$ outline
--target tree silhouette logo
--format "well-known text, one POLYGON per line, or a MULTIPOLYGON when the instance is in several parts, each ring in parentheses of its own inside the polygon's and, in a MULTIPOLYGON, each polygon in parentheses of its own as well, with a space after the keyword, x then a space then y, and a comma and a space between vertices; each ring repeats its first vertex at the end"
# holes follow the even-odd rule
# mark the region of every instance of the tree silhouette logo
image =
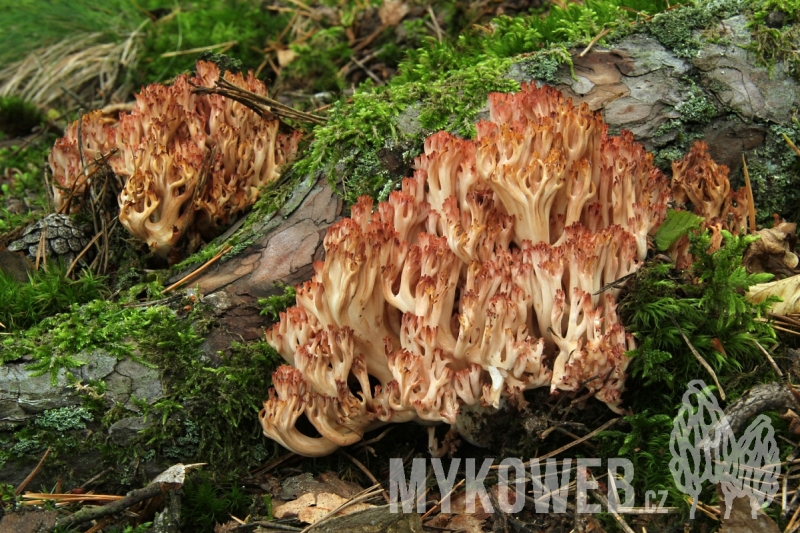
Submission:
POLYGON ((720 484, 726 503, 725 518, 729 518, 730 510, 734 499, 738 497, 748 497, 751 505, 751 516, 755 520, 759 508, 770 503, 777 492, 780 469, 779 452, 770 419, 763 414, 756 417, 745 430, 741 438, 737 440, 726 416, 713 395, 702 380, 692 380, 683 396, 681 409, 674 420, 670 441, 671 460, 670 470, 678 489, 693 499, 689 518, 694 519, 697 503, 704 482, 720 484))

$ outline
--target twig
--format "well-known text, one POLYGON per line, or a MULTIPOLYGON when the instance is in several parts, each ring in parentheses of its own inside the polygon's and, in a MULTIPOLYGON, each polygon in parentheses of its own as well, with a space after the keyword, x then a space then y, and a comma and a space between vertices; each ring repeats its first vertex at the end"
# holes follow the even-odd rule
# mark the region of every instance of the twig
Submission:
POLYGON ((79 488, 83 489, 85 488, 95 481, 99 479, 106 474, 113 471, 115 469, 112 467, 108 467, 108 468, 91 478, 82 484, 79 488))
POLYGON ((40 260, 46 261, 46 252, 45 245, 47 234, 48 227, 45 221, 43 225, 42 230, 37 248, 37 251, 35 263, 35 270, 39 271, 40 264, 40 260))
POLYGON ((611 282, 592 294, 593 296, 601 294, 603 292, 612 288, 618 288, 619 285, 623 284, 636 275, 635 271, 634 273, 628 274, 611 282))
POLYGON ((15 490, 13 494, 18 495, 27 487, 27 485, 31 482, 41 469, 43 465, 51 450, 49 446, 35 468, 29 474, 20 484, 15 490))
POLYGON ((177 282, 163 290, 161 294, 165 294, 190 281, 206 270, 217 261, 226 253, 232 249, 232 246, 226 244, 219 252, 200 267, 189 274, 177 282))
MULTIPOLYGON (((633 529, 627 524, 623 517, 610 506, 607 498, 598 489, 590 489, 589 492, 603 505, 604 505, 623 531, 626 533, 635 533, 633 529)), ((609 476, 609 481, 612 479, 609 476)))
POLYGON ((390 426, 379 435, 367 441, 362 441, 354 446, 354 448, 360 448, 368 446, 376 443, 380 441, 397 426, 390 426))
POLYGON ((120 512, 137 503, 151 498, 165 491, 169 485, 160 483, 156 482, 150 484, 143 488, 132 491, 126 494, 123 498, 103 506, 85 508, 69 516, 57 520, 56 527, 67 529, 66 528, 84 523, 101 517, 120 512))
POLYGON ((78 263, 80 259, 84 256, 96 241, 103 235, 99 233, 93 237, 93 238, 84 248, 72 262, 69 267, 65 275, 65 279, 70 276, 74 268, 78 263))
MULTIPOLYGON (((555 456, 585 441, 590 439, 599 433, 609 428, 621 419, 619 417, 610 420, 586 435, 560 448, 542 456, 535 458, 541 461, 555 456)), ((490 466, 490 470, 495 470, 499 468, 499 465, 490 466)))
POLYGON ((784 328, 777 325, 772 325, 773 329, 800 336, 800 332, 795 331, 790 329, 784 328))
POLYGON ((800 326, 800 321, 784 315, 778 315, 771 312, 768 312, 768 316, 777 320, 781 320, 793 325, 798 326, 800 326))
POLYGON ((758 341, 754 340, 754 342, 759 349, 766 357, 778 376, 782 378, 783 374, 770 354, 758 341))
POLYGON ((287 524, 283 524, 275 522, 262 521, 259 521, 237 526, 237 530, 251 528, 255 527, 270 528, 285 531, 297 532, 301 532, 302 528, 291 526, 287 524))
POLYGON ((222 43, 180 51, 174 51, 170 52, 162 53, 160 57, 165 58, 173 57, 190 54, 197 53, 218 48, 224 48, 228 49, 234 45, 238 44, 238 40, 233 40, 222 43))
POLYGON ((436 16, 431 6, 428 4, 427 11, 431 17, 434 28, 437 35, 437 40, 442 43, 443 38, 443 34, 441 28, 438 23, 436 16))
POLYGON ((259 114, 269 113, 286 118, 303 121, 318 125, 322 125, 328 122, 326 118, 300 111, 268 97, 257 94, 237 86, 223 78, 219 78, 215 87, 209 88, 190 83, 194 88, 194 92, 201 94, 218 94, 236 101, 246 106, 259 114))
POLYGON ((754 197, 746 161, 744 154, 742 154, 743 170, 745 182, 749 197, 748 214, 750 229, 749 233, 756 233, 756 225, 754 201, 754 197))
POLYGON ((593 38, 582 52, 577 57, 584 57, 591 49, 597 42, 607 35, 612 31, 610 28, 605 28, 607 29, 602 30, 598 35, 593 38))
POLYGON ((791 148, 795 151, 798 156, 800 156, 800 148, 797 147, 788 136, 787 134, 783 133, 783 136, 785 140, 791 148))
POLYGON ((338 507, 325 515, 319 520, 303 529, 301 533, 306 533, 326 522, 343 510, 355 504, 369 499, 375 496, 383 490, 380 484, 377 484, 363 491, 338 507))
POLYGON ((445 495, 429 510, 421 517, 421 521, 423 521, 441 507, 441 505, 444 501, 452 496, 455 492, 458 489, 464 484, 466 480, 462 479, 445 495))
MULTIPOLYGON (((346 457, 370 479, 373 483, 377 485, 381 485, 377 479, 369 470, 366 466, 353 456, 342 450, 339 451, 346 457)), ((389 496, 385 489, 382 489, 383 496, 387 503, 392 503, 389 496)))
POLYGON ((379 85, 383 85, 384 81, 375 74, 360 60, 352 56, 351 60, 365 71, 368 76, 379 85))
POLYGON ((698 361, 712 377, 719 391, 721 399, 725 400, 726 396, 722 387, 713 369, 691 343, 676 320, 673 317, 672 321, 678 329, 683 339, 688 346, 695 357, 698 361))

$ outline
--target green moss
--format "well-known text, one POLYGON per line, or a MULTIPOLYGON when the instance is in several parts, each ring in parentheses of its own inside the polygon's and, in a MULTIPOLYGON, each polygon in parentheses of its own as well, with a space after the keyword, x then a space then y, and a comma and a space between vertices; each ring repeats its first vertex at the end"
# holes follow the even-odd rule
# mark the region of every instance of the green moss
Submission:
POLYGON ((707 98, 702 90, 690 79, 686 79, 689 85, 688 92, 676 109, 680 114, 683 121, 693 123, 706 124, 719 114, 715 105, 707 98))
POLYGON ((266 298, 258 300, 258 304, 262 307, 260 314, 268 317, 273 321, 277 321, 281 312, 294 305, 296 296, 296 290, 291 286, 283 285, 283 294, 270 296, 266 298))
POLYGON ((669 468, 668 442, 672 422, 681 404, 681 398, 690 380, 701 378, 711 384, 711 379, 692 353, 681 333, 685 334, 695 348, 716 372, 728 399, 732 401, 755 384, 774 380, 775 375, 755 344, 770 345, 775 343, 776 334, 769 323, 762 321, 770 304, 749 304, 742 294, 748 287, 772 278, 769 274, 748 275, 741 264, 742 256, 748 244, 756 240, 755 236, 736 237, 724 231, 724 246, 712 254, 706 252, 710 243, 710 234, 690 234, 691 250, 696 259, 689 272, 676 271, 672 264, 650 263, 638 271, 634 283, 619 306, 624 327, 636 337, 638 347, 627 354, 631 357, 625 402, 634 414, 624 417, 630 428, 604 432, 603 456, 629 458, 635 465, 634 487, 639 495, 646 490, 669 490, 671 505, 684 506, 683 494, 676 490, 669 468), (726 353, 722 355, 714 346, 720 342, 726 353))
POLYGON ((634 12, 654 13, 666 9, 666 2, 655 0, 589 0, 584 3, 570 3, 562 7, 550 6, 546 16, 536 14, 514 17, 498 17, 488 28, 473 28, 463 31, 454 42, 429 40, 421 47, 408 52, 398 68, 398 75, 385 86, 376 87, 366 84, 359 88, 348 103, 338 102, 329 112, 328 123, 315 129, 315 136, 306 156, 295 168, 300 174, 310 174, 323 170, 331 182, 339 185, 347 203, 353 203, 359 195, 386 196, 408 169, 387 164, 380 156, 381 151, 400 151, 410 156, 403 158, 409 161, 419 153, 425 136, 437 130, 446 130, 465 137, 474 136, 474 123, 478 112, 485 108, 488 92, 507 92, 519 90, 517 83, 507 78, 508 69, 516 62, 525 61, 521 66, 538 79, 553 81, 559 65, 572 63, 566 48, 576 44, 587 44, 604 30, 612 30, 612 35, 628 32, 638 16, 634 12))
MULTIPOLYGON (((2 448, 11 451, 0 456, 0 461, 32 456, 58 441, 59 450, 73 453, 98 449, 110 464, 128 465, 134 460, 209 462, 215 472, 231 472, 237 469, 246 469, 270 456, 256 419, 270 383, 270 376, 281 357, 265 342, 234 343, 228 352, 216 354, 219 362, 212 364, 200 349, 204 338, 197 330, 211 326, 200 305, 195 305, 196 314, 182 319, 171 309, 161 306, 126 308, 114 303, 99 300, 45 320, 35 328, 6 337, 1 349, 7 361, 31 356, 35 362, 28 368, 34 373, 50 372, 54 376, 63 368, 74 368, 83 364, 77 355, 86 350, 100 349, 116 357, 129 357, 161 370, 166 395, 152 404, 134 400, 138 413, 130 411, 119 404, 107 408, 101 399, 106 385, 101 382, 80 385, 84 401, 81 407, 48 411, 19 431, 2 448), (106 431, 111 424, 125 417, 143 415, 151 423, 131 447, 121 448, 106 440, 106 431), (78 434, 93 418, 103 428, 87 438, 78 434)), ((118 472, 126 482, 133 482, 133 470, 118 472)))
POLYGON ((42 114, 36 106, 18 97, 0 97, 0 140, 4 134, 8 138, 27 135, 30 134, 33 128, 42 124, 43 120, 42 114))
POLYGON ((750 20, 748 25, 751 29, 753 38, 750 48, 762 64, 772 68, 779 62, 783 63, 788 73, 800 80, 800 0, 755 0, 751 3, 750 20))
POLYGON ((60 433, 67 431, 86 429, 86 422, 94 420, 92 415, 85 407, 65 407, 46 411, 36 417, 33 424, 38 428, 52 430, 60 433))
POLYGON ((797 186, 800 169, 800 159, 785 141, 783 134, 787 135, 796 145, 800 142, 800 125, 796 120, 786 125, 770 125, 763 146, 752 151, 747 157, 748 166, 759 222, 763 223, 772 219, 772 214, 776 213, 789 220, 798 220, 800 216, 800 191, 797 186))
MULTIPOLYGON (((156 0, 142 2, 142 7, 149 9, 165 8, 172 10, 172 14, 153 21, 148 27, 144 41, 144 49, 137 73, 137 83, 144 84, 161 81, 181 72, 191 71, 201 52, 162 56, 166 54, 234 42, 223 49, 227 54, 240 60, 245 69, 258 67, 264 57, 261 51, 268 39, 279 34, 289 21, 290 14, 266 10, 259 3, 252 0, 212 0, 196 4, 185 2, 178 4, 156 0)), ((216 51, 224 48, 216 47, 216 51)))
POLYGON ((0 269, 0 323, 5 324, 5 331, 15 331, 33 326, 45 318, 65 311, 75 304, 82 304, 108 295, 102 278, 85 271, 75 281, 65 277, 66 266, 60 264, 49 266, 47 271, 41 270, 30 273, 27 282, 19 282, 0 269))
POLYGON ((693 58, 700 49, 701 43, 692 33, 696 30, 704 29, 712 22, 712 14, 708 9, 702 6, 685 5, 656 15, 648 25, 648 31, 662 44, 673 51, 677 57, 688 58, 693 58))
POLYGON ((8 179, 0 178, 0 235, 11 230, 33 222, 45 214, 46 200, 44 192, 43 169, 48 154, 56 138, 53 134, 46 134, 26 145, 15 145, 0 148, 0 176, 8 176, 8 179), (16 203, 20 206, 20 211, 10 211, 7 206, 16 203))

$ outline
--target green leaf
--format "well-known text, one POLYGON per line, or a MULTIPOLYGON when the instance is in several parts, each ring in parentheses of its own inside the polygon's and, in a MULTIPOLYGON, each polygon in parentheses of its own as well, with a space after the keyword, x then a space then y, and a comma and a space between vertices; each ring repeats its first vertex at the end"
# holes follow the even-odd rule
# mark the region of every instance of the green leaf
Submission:
POLYGON ((666 219, 657 231, 655 236, 656 246, 658 250, 663 251, 667 250, 670 246, 690 230, 699 227, 703 219, 699 216, 687 211, 668 210, 666 219))

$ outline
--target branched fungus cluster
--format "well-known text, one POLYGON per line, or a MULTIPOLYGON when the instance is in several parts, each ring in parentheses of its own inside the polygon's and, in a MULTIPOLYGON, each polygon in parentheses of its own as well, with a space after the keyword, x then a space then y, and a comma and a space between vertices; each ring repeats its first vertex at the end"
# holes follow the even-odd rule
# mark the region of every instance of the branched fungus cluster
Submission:
MULTIPOLYGON (((58 140, 49 158, 54 178, 54 196, 59 209, 73 211, 82 198, 91 174, 84 166, 107 154, 108 165, 125 182, 119 197, 121 223, 136 237, 149 245, 152 251, 165 257, 184 234, 193 230, 207 237, 255 202, 261 186, 277 179, 281 165, 295 155, 300 133, 279 134, 279 120, 274 117, 263 117, 241 104, 217 94, 194 94, 192 85, 212 88, 220 75, 218 67, 210 62, 198 62, 196 76, 180 75, 171 86, 151 84, 137 94, 134 110, 120 117, 118 122, 105 119, 100 111, 89 113, 70 125, 64 137, 58 140)), ((228 72, 224 76, 229 82, 260 95, 266 95, 266 86, 251 74, 245 77, 228 72)))
POLYGON ((619 412, 628 361, 625 352, 633 347, 633 339, 621 326, 614 300, 620 289, 607 286, 636 270, 647 253, 647 237, 664 219, 670 183, 628 131, 612 138, 600 117, 585 106, 575 107, 552 88, 527 85, 518 93, 490 95, 490 120, 478 123, 476 140, 463 140, 442 131, 427 138, 413 176, 374 209, 371 199, 362 197, 352 209, 352 216, 331 226, 325 240, 326 260, 315 264, 315 277, 297 288, 296 303, 267 334, 267 340, 291 364, 279 367, 259 418, 265 434, 301 455, 320 456, 360 440, 366 431, 387 423, 415 420, 430 424, 445 422, 457 428, 459 410, 466 406, 498 407, 503 401, 524 403, 523 390, 549 386, 552 392, 592 395, 619 412), (304 415, 321 435, 313 438, 298 430, 296 422, 304 415))
MULTIPOLYGON (((750 206, 750 199, 748 189, 743 187, 736 191, 732 190, 728 176, 729 170, 727 166, 718 164, 710 157, 708 144, 696 140, 689 152, 680 160, 673 162, 672 194, 677 207, 686 207, 689 203, 693 206, 695 214, 703 218, 700 228, 710 230, 712 238, 711 247, 706 251, 713 252, 721 248, 723 237, 722 230, 728 231, 735 235, 748 232, 748 213, 750 206)), ((690 244, 687 236, 683 236, 670 247, 670 253, 679 268, 687 268, 694 262, 689 249, 690 244)))

